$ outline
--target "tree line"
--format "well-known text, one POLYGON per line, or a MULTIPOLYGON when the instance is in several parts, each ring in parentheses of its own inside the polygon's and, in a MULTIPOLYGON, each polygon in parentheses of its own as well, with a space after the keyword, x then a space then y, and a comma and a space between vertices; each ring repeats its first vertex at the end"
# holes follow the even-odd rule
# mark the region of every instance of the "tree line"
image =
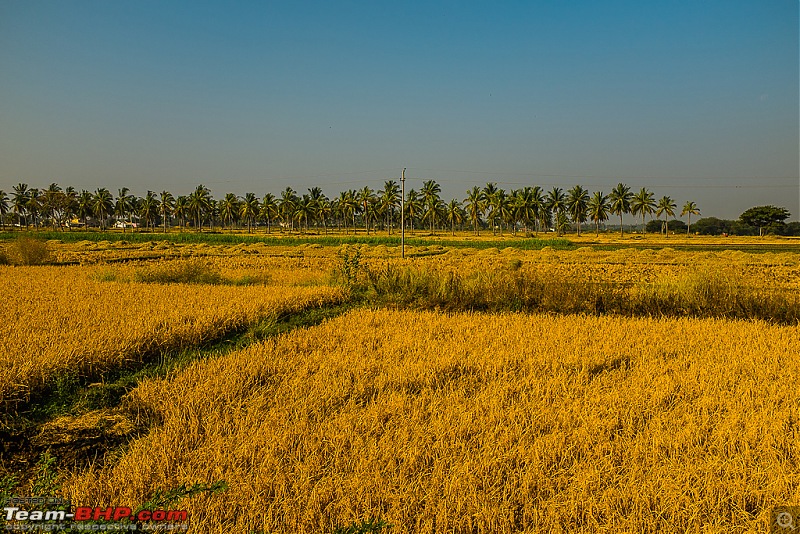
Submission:
MULTIPOLYGON (((269 192, 259 199, 253 192, 240 197, 232 193, 215 200, 206 186, 198 185, 190 194, 176 197, 168 191, 157 192, 149 191, 142 197, 134 196, 128 188, 120 188, 115 196, 106 188, 78 192, 72 187, 61 188, 56 182, 45 189, 30 188, 24 182, 14 186, 10 196, 0 189, 0 223, 4 226, 11 220, 21 227, 51 226, 55 229, 94 225, 106 230, 115 223, 123 228, 141 226, 150 230, 158 228, 165 232, 177 224, 182 230, 191 227, 197 230, 218 227, 229 229, 246 227, 249 233, 261 222, 269 233, 275 225, 282 231, 308 231, 312 225, 325 231, 334 227, 347 233, 387 231, 391 235, 399 227, 401 204, 400 188, 396 180, 386 180, 382 189, 374 190, 368 186, 341 192, 333 198, 327 197, 320 187, 309 188, 307 193, 299 194, 289 186, 276 196, 269 192)), ((580 235, 585 224, 592 224, 596 233, 612 217, 618 217, 621 234, 625 215, 640 218, 642 231, 646 229, 646 218, 655 216, 660 224, 660 231, 666 235, 668 220, 675 217, 678 204, 668 195, 657 200, 646 187, 634 193, 628 185, 620 183, 607 194, 600 191, 590 192, 578 184, 566 191, 556 186, 545 192, 539 185, 506 191, 490 181, 483 187, 475 186, 468 190, 463 200, 452 199, 447 203, 441 196, 441 186, 434 180, 426 180, 418 191, 413 188, 407 192, 404 207, 406 224, 413 234, 415 228, 424 227, 431 232, 470 228, 476 235, 487 228, 494 234, 509 231, 531 233, 554 231, 560 235, 573 229, 580 235)), ((688 216, 687 234, 691 226, 691 217, 701 214, 695 202, 686 201, 679 216, 688 216)))

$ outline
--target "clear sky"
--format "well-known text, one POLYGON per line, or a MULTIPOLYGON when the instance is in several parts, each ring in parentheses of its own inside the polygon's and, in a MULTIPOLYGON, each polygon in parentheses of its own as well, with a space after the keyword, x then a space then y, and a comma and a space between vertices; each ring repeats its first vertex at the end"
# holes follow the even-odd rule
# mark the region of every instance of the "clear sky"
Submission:
POLYGON ((329 196, 366 185, 377 189, 407 166, 407 188, 419 188, 423 179, 438 180, 445 198, 464 199, 466 189, 492 180, 508 189, 531 185, 568 188, 576 184, 607 193, 618 181, 670 195, 679 203, 696 200, 703 215, 734 218, 753 204, 774 204, 788 208, 796 221, 800 212, 798 0, 572 1, 568 2, 300 1, 273 2, 0 0, 0 188, 8 192, 18 181, 42 188, 53 182, 85 189, 128 187, 141 196, 149 189, 185 195, 202 182, 219 198, 227 192, 277 193, 288 185, 300 192, 319 184, 329 196))

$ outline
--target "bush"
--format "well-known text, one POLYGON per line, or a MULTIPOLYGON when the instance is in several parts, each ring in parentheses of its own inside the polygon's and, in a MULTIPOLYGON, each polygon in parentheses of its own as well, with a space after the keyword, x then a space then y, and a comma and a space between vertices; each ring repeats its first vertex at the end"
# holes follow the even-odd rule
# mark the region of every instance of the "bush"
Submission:
POLYGON ((193 260, 184 262, 173 262, 165 265, 161 265, 138 270, 134 276, 134 280, 138 282, 149 283, 164 283, 213 284, 218 284, 225 283, 220 273, 211 267, 199 261, 193 260))
POLYGON ((46 242, 26 236, 19 236, 9 252, 8 258, 11 263, 18 265, 42 265, 51 262, 50 252, 46 242))

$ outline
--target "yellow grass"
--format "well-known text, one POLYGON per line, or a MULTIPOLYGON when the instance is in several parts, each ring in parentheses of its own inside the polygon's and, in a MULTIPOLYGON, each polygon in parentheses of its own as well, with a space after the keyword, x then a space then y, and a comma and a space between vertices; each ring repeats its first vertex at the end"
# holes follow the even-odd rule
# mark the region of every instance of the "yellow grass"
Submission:
POLYGON ((291 287, 268 285, 247 287, 144 284, 99 281, 99 268, 72 266, 68 267, 0 267, 0 294, 4 294, 4 304, 0 311, 0 402, 14 402, 28 399, 32 391, 64 373, 90 373, 139 358, 146 353, 165 349, 196 345, 271 314, 340 299, 342 293, 330 287, 291 287))
POLYGON ((754 322, 683 319, 662 320, 572 316, 439 314, 426 312, 362 310, 213 360, 198 362, 170 378, 149 380, 139 385, 126 400, 127 413, 153 424, 151 431, 105 467, 74 474, 62 491, 78 505, 138 505, 159 488, 172 488, 184 483, 227 481, 230 487, 223 495, 194 497, 186 501, 194 532, 316 533, 376 514, 395 526, 390 532, 764 532, 772 505, 798 503, 800 443, 800 330, 754 322))

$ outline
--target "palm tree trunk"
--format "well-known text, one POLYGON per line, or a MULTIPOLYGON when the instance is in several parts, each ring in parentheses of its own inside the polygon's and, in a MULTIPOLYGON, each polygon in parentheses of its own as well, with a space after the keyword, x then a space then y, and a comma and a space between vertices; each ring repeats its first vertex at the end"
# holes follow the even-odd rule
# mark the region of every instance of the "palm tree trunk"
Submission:
POLYGON ((620 226, 621 236, 624 236, 623 217, 621 213, 620 214, 620 226))

